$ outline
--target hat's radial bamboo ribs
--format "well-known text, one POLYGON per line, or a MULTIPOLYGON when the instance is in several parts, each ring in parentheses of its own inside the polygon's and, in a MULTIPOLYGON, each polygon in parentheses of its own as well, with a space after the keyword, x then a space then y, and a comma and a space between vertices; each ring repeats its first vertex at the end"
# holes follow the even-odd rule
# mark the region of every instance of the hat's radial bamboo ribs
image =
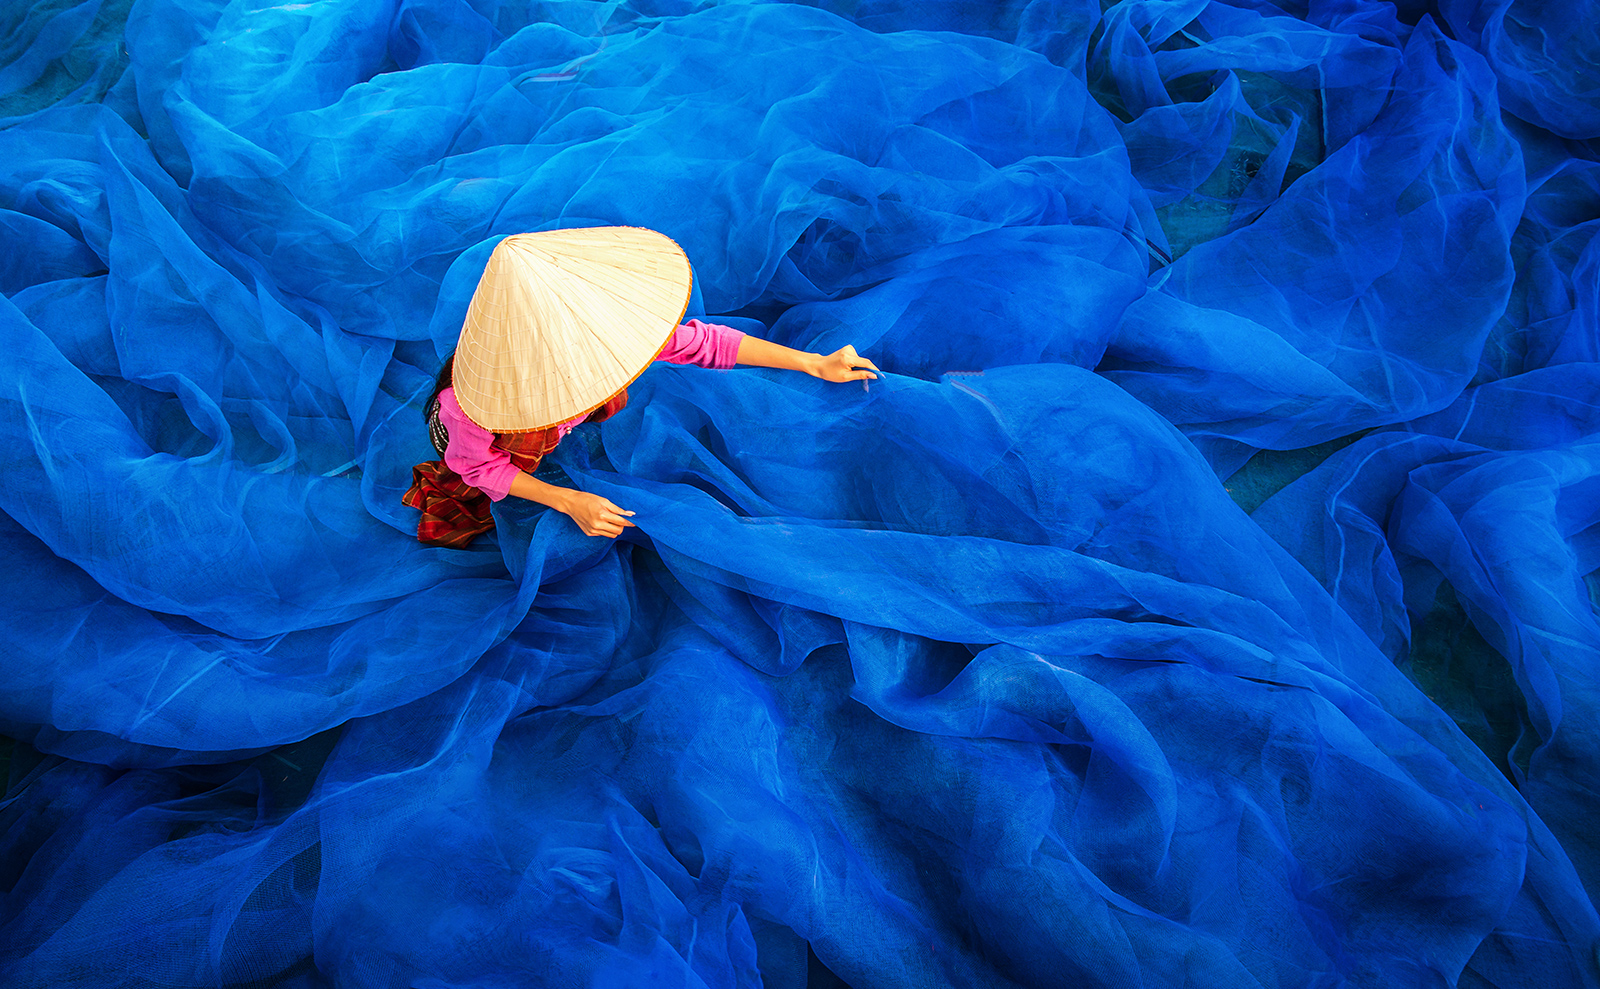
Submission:
POLYGON ((637 227, 598 227, 511 235, 496 246, 469 306, 455 357, 453 380, 457 401, 471 420, 492 433, 520 432, 550 427, 594 410, 632 382, 663 348, 687 308, 692 277, 688 260, 677 244, 663 234, 637 227))

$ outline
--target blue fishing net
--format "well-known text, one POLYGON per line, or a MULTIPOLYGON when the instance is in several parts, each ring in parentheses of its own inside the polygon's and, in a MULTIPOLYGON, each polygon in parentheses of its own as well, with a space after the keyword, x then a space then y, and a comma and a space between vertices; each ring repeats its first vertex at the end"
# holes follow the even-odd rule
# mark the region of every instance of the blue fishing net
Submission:
POLYGON ((1590 4, 1350 0, 823 0, 809 4, 649 0, 49 0, 0 10, 0 532, 0 716, 10 781, 0 811, 0 984, 9 987, 1076 987, 1600 987, 1600 246, 1600 73, 1590 4), (550 475, 634 510, 637 527, 617 542, 583 537, 567 517, 512 498, 495 506, 497 529, 462 551, 421 546, 400 495, 431 450, 420 411, 493 245, 512 232, 601 224, 647 225, 682 243, 698 274, 695 312, 815 352, 853 344, 885 370, 869 389, 770 370, 654 366, 617 417, 576 429, 549 460, 550 475))

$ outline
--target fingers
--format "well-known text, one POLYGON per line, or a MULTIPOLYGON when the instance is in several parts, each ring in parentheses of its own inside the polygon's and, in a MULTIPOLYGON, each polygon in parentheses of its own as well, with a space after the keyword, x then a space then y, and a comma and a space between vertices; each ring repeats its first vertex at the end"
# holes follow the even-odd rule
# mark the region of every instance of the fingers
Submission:
POLYGON ((623 509, 607 500, 602 499, 602 505, 601 522, 609 528, 615 526, 618 535, 623 527, 634 527, 635 524, 627 520, 626 516, 632 516, 634 512, 623 509))
POLYGON ((603 497, 591 495, 586 497, 581 509, 572 513, 572 518, 579 528, 586 536, 595 537, 615 538, 621 535, 625 528, 636 526, 626 518, 635 514, 616 505, 603 497))
POLYGON ((836 380, 844 381, 857 380, 875 380, 878 375, 873 373, 881 370, 869 359, 858 355, 853 346, 847 345, 833 355, 838 361, 841 374, 836 380))
POLYGON ((856 356, 846 365, 851 369, 848 375, 848 380, 859 380, 862 384, 863 391, 867 391, 869 387, 867 383, 870 380, 876 380, 879 375, 873 372, 879 371, 876 365, 869 359, 862 357, 856 356))
MULTIPOLYGON (((594 531, 588 534, 593 535, 599 535, 614 538, 621 535, 624 529, 630 527, 635 527, 635 524, 616 513, 603 513, 592 524, 594 531)), ((628 511, 629 515, 634 514, 628 511)))
POLYGON ((880 370, 870 359, 859 356, 852 345, 846 345, 829 356, 819 376, 829 381, 838 382, 877 380, 880 370))

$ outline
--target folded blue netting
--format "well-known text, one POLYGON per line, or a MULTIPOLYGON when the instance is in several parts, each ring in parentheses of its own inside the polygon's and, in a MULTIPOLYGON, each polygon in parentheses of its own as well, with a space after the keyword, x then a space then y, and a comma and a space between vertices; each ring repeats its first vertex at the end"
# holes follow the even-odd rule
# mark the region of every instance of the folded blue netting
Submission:
POLYGON ((810 4, 648 0, 48 1, 0 12, 0 534, 0 716, 10 781, 0 809, 0 985, 23 987, 1117 987, 1600 987, 1600 246, 1600 119, 1590 4, 1251 0, 823 0, 810 4), (619 415, 570 434, 549 469, 638 513, 620 541, 585 538, 565 516, 513 499, 495 505, 496 531, 461 551, 421 546, 400 495, 431 450, 419 412, 493 245, 512 232, 602 224, 646 225, 676 238, 695 264, 699 313, 810 351, 853 344, 885 370, 866 390, 781 371, 654 366, 619 415))

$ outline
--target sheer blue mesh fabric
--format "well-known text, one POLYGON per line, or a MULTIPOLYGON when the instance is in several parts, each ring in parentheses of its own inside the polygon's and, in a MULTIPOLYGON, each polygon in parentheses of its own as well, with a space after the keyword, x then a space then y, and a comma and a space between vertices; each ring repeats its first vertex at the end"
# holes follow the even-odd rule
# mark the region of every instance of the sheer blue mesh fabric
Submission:
POLYGON ((1128 987, 1600 987, 1600 274, 1596 11, 1589 3, 1204 0, 828 0, 807 4, 650 0, 45 0, 0 11, 0 530, 0 728, 11 741, 0 821, 0 985, 23 987, 1128 987), (616 223, 655 227, 685 246, 699 279, 694 311, 809 351, 853 344, 885 370, 869 390, 771 370, 654 366, 617 417, 574 431, 550 459, 564 481, 634 510, 637 527, 617 543, 583 537, 566 516, 512 498, 495 506, 497 530, 462 551, 421 546, 400 495, 431 450, 420 410, 493 245, 510 232, 616 223))

